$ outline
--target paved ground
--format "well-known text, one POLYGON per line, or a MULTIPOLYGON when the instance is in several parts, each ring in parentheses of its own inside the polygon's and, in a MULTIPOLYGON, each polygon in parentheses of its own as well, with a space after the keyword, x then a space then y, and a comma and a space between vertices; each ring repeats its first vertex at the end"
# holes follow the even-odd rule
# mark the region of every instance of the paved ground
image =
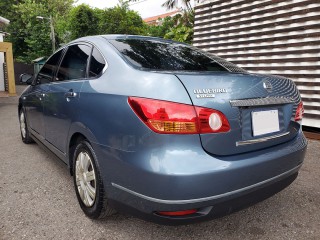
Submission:
POLYGON ((191 225, 174 227, 170 226, 162 226, 140 220, 133 217, 119 214, 109 219, 101 221, 94 221, 85 217, 77 202, 72 183, 72 179, 64 165, 50 156, 35 144, 26 145, 21 142, 19 133, 16 103, 16 98, 0 98, 0 164, 0 239, 131 239, 245 239, 320 239, 320 141, 309 141, 307 156, 298 178, 291 186, 275 196, 250 208, 217 220, 191 225))

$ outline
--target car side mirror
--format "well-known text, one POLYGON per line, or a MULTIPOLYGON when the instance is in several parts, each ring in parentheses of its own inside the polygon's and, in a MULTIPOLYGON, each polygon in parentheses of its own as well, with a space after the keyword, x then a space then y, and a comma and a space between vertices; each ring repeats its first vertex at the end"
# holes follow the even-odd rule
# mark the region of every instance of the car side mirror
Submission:
POLYGON ((25 73, 24 73, 20 75, 19 79, 20 83, 27 84, 27 85, 31 85, 32 83, 32 81, 33 75, 25 73))

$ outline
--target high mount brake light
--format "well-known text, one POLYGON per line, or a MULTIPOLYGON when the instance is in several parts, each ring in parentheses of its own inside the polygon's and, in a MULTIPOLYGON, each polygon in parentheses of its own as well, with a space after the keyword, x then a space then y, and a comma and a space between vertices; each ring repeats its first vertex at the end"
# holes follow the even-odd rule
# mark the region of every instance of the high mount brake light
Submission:
POLYGON ((301 121, 303 117, 304 111, 303 102, 301 101, 298 105, 295 116, 295 119, 293 120, 297 121, 301 121))
POLYGON ((224 114, 219 111, 212 109, 199 107, 195 107, 191 105, 151 99, 134 97, 129 97, 128 102, 136 114, 149 128, 158 133, 165 134, 185 134, 208 133, 226 132, 230 130, 230 126, 228 121, 224 114))

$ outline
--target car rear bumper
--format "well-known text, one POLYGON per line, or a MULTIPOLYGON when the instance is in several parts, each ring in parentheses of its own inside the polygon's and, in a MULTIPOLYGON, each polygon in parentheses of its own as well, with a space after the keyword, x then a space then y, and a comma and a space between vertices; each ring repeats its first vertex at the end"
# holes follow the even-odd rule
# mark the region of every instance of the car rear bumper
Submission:
MULTIPOLYGON (((202 220, 226 214, 271 196, 290 184, 296 177, 305 155, 307 142, 301 130, 295 139, 286 143, 252 153, 242 154, 226 157, 212 156, 203 151, 193 149, 192 153, 185 150, 186 154, 179 158, 179 151, 166 151, 166 155, 156 156, 147 154, 142 156, 151 156, 151 158, 137 158, 134 153, 124 153, 99 146, 98 157, 105 185, 109 198, 118 209, 125 208, 127 212, 131 209, 134 214, 147 219, 161 223, 169 224, 193 222, 197 220, 202 220), (173 217, 161 216, 156 212, 163 211, 179 211, 197 208, 197 213, 182 217, 173 217), (100 159, 110 158, 110 156, 117 156, 117 159, 106 161, 100 159), (155 158, 159 161, 160 167, 155 168, 155 158), (191 168, 183 169, 184 165, 195 166, 191 168), (178 162, 181 164, 171 166, 172 162, 178 162), (198 155, 193 153, 198 151, 198 155), (172 171, 177 168, 177 172, 172 171)), ((175 148, 174 142, 171 142, 170 149, 175 148)), ((187 148, 193 146, 197 144, 186 144, 187 148)), ((180 152, 184 146, 179 145, 180 152)))
MULTIPOLYGON (((161 216, 155 211, 145 211, 129 205, 125 202, 112 199, 110 204, 115 207, 119 211, 125 213, 129 213, 142 219, 165 225, 177 225, 194 223, 208 220, 224 216, 240 210, 253 205, 270 197, 279 192, 291 184, 295 180, 298 175, 298 171, 291 174, 284 176, 277 181, 261 185, 260 187, 255 188, 250 191, 244 191, 234 196, 230 196, 229 198, 221 198, 220 201, 213 200, 209 200, 192 204, 169 204, 163 205, 163 203, 157 203, 154 207, 157 209, 161 208, 164 209, 172 209, 172 211, 193 209, 197 209, 197 213, 184 216, 161 216)), ((134 194, 128 198, 136 198, 136 206, 142 205, 150 205, 150 201, 134 194)))

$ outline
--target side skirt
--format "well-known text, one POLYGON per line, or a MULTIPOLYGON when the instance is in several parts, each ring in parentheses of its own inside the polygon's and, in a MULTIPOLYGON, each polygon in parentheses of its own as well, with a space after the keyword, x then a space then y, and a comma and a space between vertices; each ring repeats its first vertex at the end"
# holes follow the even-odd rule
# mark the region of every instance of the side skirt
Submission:
POLYGON ((57 159, 62 162, 66 165, 68 166, 68 161, 64 160, 66 159, 66 154, 64 154, 58 150, 59 149, 54 148, 54 146, 47 142, 47 144, 43 143, 46 142, 44 138, 43 141, 42 141, 35 136, 38 135, 34 130, 30 129, 29 130, 31 134, 30 135, 35 142, 46 152, 52 157, 56 159, 57 159))

